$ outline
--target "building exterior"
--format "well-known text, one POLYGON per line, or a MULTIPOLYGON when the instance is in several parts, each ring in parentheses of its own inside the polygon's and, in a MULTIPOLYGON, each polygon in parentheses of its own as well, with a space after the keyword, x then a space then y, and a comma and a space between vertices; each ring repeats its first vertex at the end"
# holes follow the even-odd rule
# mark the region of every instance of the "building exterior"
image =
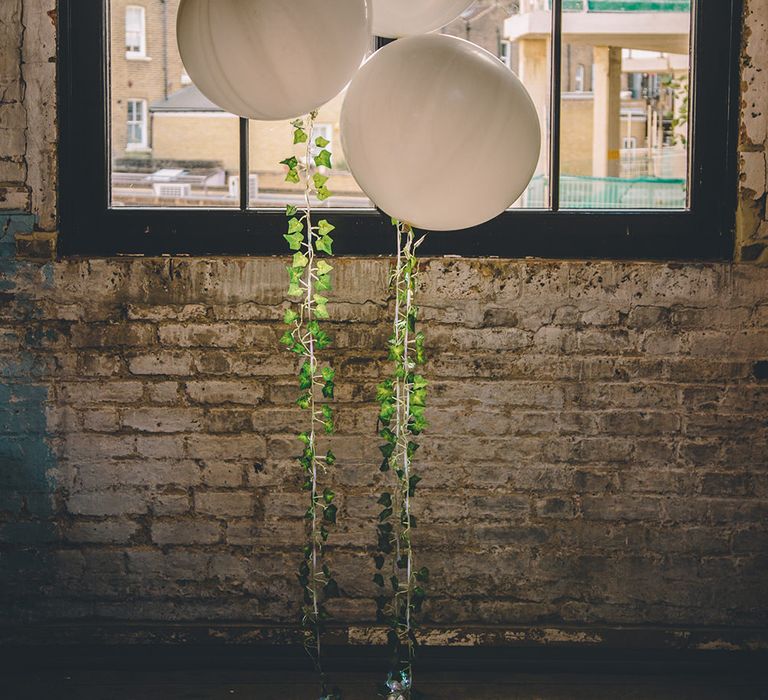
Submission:
POLYGON ((164 99, 185 85, 185 72, 176 47, 175 20, 180 0, 110 0, 111 22, 111 132, 113 161, 117 166, 123 159, 134 160, 148 159, 152 156, 153 138, 150 107, 154 102, 164 99))
MULTIPOLYGON (((562 67, 561 141, 560 155, 562 200, 565 206, 604 206, 680 207, 685 205, 687 162, 687 120, 690 24, 690 2, 679 0, 568 0, 564 3, 562 67)), ((550 94, 551 12, 549 0, 522 0, 516 12, 505 22, 504 35, 515 53, 519 74, 537 105, 543 133, 549 133, 550 94)), ((542 153, 532 191, 539 204, 544 202, 548 169, 547 154, 542 153)))
MULTIPOLYGON (((566 206, 684 206, 687 165, 686 124, 690 6, 683 0, 566 0, 563 24, 561 131, 560 163, 566 206)), ((239 196, 239 129, 237 117, 221 110, 198 91, 186 75, 177 48, 175 28, 179 0, 112 0, 112 117, 113 197, 121 204, 167 203, 170 198, 189 203, 235 206, 239 196)), ((549 170, 551 18, 550 0, 524 0, 502 3, 481 0, 443 31, 473 41, 501 58, 520 77, 535 102, 546 139, 533 184, 518 206, 542 206, 546 197, 549 170)), ((289 123, 252 122, 250 126, 250 187, 254 206, 280 206, 299 192, 285 181, 281 162, 291 151, 289 123)), ((338 127, 343 94, 321 108, 316 131, 329 140, 334 159, 331 185, 335 206, 370 206, 346 167, 338 127)))

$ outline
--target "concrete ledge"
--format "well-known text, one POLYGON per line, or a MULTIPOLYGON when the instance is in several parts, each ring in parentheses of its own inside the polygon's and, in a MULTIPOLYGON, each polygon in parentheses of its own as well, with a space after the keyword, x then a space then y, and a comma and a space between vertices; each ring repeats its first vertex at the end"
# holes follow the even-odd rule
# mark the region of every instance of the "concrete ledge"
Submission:
MULTIPOLYGON (((514 627, 477 626, 461 628, 441 627, 424 627, 418 635, 423 647, 433 649, 459 648, 492 649, 592 649, 598 653, 612 651, 631 653, 661 651, 690 652, 768 652, 768 628, 668 628, 637 626, 607 627, 576 626, 514 627)), ((203 623, 186 624, 142 623, 131 624, 88 622, 27 625, 20 627, 0 627, 0 642, 4 647, 16 645, 26 646, 131 645, 227 645, 288 647, 302 644, 302 634, 299 628, 275 625, 263 625, 203 623)), ((382 647, 386 645, 386 631, 383 627, 338 626, 327 629, 326 645, 344 648, 382 647)))

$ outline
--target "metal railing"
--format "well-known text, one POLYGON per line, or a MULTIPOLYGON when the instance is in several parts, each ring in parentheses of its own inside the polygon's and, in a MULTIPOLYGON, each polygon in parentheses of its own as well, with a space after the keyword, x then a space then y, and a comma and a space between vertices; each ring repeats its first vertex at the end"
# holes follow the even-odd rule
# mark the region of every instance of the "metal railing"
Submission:
MULTIPOLYGON (((570 176, 560 176, 560 209, 682 209, 686 207, 686 190, 685 181, 681 179, 643 178, 624 179, 618 178, 601 178, 570 176)), ((546 176, 537 176, 532 181, 525 195, 524 208, 547 208, 549 204, 547 200, 548 182, 546 176)))
MULTIPOLYGON (((691 0, 563 0, 563 10, 569 12, 691 12, 691 0)), ((522 0, 520 7, 520 13, 551 10, 552 0, 522 0)))

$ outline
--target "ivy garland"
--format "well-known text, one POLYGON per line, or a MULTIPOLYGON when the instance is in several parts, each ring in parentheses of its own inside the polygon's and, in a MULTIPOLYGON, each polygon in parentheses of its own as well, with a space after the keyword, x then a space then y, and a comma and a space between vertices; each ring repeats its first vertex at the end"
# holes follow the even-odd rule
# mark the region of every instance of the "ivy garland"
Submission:
POLYGON ((380 693, 391 700, 415 700, 422 695, 413 687, 413 663, 417 644, 414 615, 421 611, 426 595, 424 585, 430 580, 427 567, 416 568, 411 531, 417 527, 411 504, 421 478, 413 470, 413 458, 419 446, 414 440, 427 426, 425 418, 427 382, 416 370, 427 361, 424 350, 424 334, 417 331, 418 308, 415 303, 418 273, 417 249, 424 239, 415 240, 415 232, 411 226, 393 219, 397 234, 397 258, 391 281, 395 302, 393 333, 389 341, 389 358, 394 364, 394 374, 377 387, 377 400, 380 405, 379 421, 382 428, 380 435, 386 442, 380 447, 383 457, 380 470, 393 475, 391 490, 383 491, 377 503, 383 507, 378 517, 377 534, 377 550, 374 557, 376 571, 373 580, 379 589, 377 600, 377 620, 388 625, 388 641, 392 651, 391 669, 387 680, 380 693))
POLYGON ((319 449, 319 434, 334 434, 334 412, 329 402, 335 397, 335 370, 327 364, 321 365, 316 352, 330 347, 331 339, 319 322, 328 319, 327 299, 323 294, 331 290, 332 266, 318 254, 332 255, 332 226, 325 218, 313 224, 311 197, 324 201, 332 195, 327 186, 328 177, 318 169, 331 167, 331 154, 326 148, 330 142, 322 137, 314 138, 314 145, 319 151, 313 156, 313 132, 318 112, 312 112, 305 118, 292 121, 294 145, 306 144, 305 158, 301 159, 292 156, 280 162, 288 168, 286 182, 304 185, 304 207, 287 206, 288 230, 284 237, 294 255, 288 269, 289 281, 288 296, 296 300, 296 307, 286 310, 284 321, 288 328, 280 342, 302 359, 297 382, 301 393, 295 403, 307 413, 308 427, 297 436, 304 448, 298 460, 305 478, 303 489, 310 495, 306 515, 308 539, 297 575, 304 594, 301 617, 305 647, 312 658, 321 680, 321 700, 341 700, 338 689, 329 690, 321 661, 321 646, 324 624, 329 615, 324 604, 328 599, 338 596, 338 586, 324 557, 324 548, 329 536, 329 526, 336 524, 337 514, 334 491, 321 485, 322 477, 337 459, 329 448, 323 457, 319 449))

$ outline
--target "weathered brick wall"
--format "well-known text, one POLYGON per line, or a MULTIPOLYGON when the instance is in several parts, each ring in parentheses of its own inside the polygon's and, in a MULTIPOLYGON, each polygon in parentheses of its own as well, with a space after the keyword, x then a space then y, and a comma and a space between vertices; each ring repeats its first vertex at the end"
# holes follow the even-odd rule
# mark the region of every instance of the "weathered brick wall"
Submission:
MULTIPOLYGON (((768 303, 764 270, 752 267, 426 261, 422 302, 431 359, 427 372, 432 381, 431 425, 418 466, 425 479, 418 503, 420 555, 434 572, 429 620, 450 625, 543 623, 749 625, 764 622, 765 521, 768 516, 767 419, 768 303)), ((292 581, 304 530, 299 470, 291 458, 296 453, 295 366, 291 357, 276 350, 284 304, 283 261, 130 261, 70 261, 19 271, 4 309, 5 371, 21 381, 31 373, 47 388, 46 425, 55 459, 47 474, 54 487, 53 529, 42 525, 24 495, 23 473, 18 501, 7 504, 5 534, 46 551, 45 597, 25 583, 30 571, 21 568, 15 613, 40 618, 92 617, 127 619, 289 622, 295 618, 298 590, 292 581)), ((339 377, 339 435, 332 441, 340 462, 331 475, 341 496, 340 531, 333 538, 333 556, 345 597, 334 606, 341 621, 368 621, 374 609, 365 546, 373 542, 378 472, 374 384, 386 371, 386 261, 340 260, 334 333, 339 377)), ((39 430, 20 421, 20 430, 39 430)))
MULTIPOLYGON (((704 627, 721 630, 701 644, 741 643, 767 621, 765 593, 768 494, 768 271, 755 264, 683 265, 446 259, 424 261, 421 297, 430 357, 431 427, 421 443, 418 543, 421 558, 434 572, 427 620, 453 632, 431 639, 505 643, 553 641, 617 643, 609 630, 624 626, 666 630, 668 635, 645 643, 686 644, 704 627)), ((284 263, 276 259, 67 260, 42 265, 15 260, 13 238, 46 226, 44 212, 54 199, 52 189, 20 207, 36 214, 0 214, 9 231, 0 243, 0 563, 0 615, 4 623, 31 623, 4 635, 17 639, 93 638, 121 639, 172 638, 254 639, 250 632, 295 623, 298 592, 293 573, 301 553, 303 498, 296 464, 295 365, 277 343, 285 301, 284 263)), ((367 547, 372 541, 379 479, 373 388, 387 370, 387 260, 340 260, 332 310, 339 384, 338 466, 332 472, 340 498, 340 525, 333 537, 332 555, 344 596, 333 604, 339 621, 353 625, 352 641, 363 641, 374 609, 367 547)), ((18 34, 20 0, 0 6, 0 36, 18 34)), ((3 94, 14 94, 13 62, 2 42, 3 94)), ((23 109, 24 159, 40 118, 23 109)), ((745 98, 745 130, 763 114, 745 98)), ((768 67, 763 49, 744 59, 758 69, 768 67)), ((42 0, 24 0, 26 24, 42 0)), ((0 130, 3 154, 12 141, 0 130)), ((22 167, 18 187, 30 188, 22 167)))

